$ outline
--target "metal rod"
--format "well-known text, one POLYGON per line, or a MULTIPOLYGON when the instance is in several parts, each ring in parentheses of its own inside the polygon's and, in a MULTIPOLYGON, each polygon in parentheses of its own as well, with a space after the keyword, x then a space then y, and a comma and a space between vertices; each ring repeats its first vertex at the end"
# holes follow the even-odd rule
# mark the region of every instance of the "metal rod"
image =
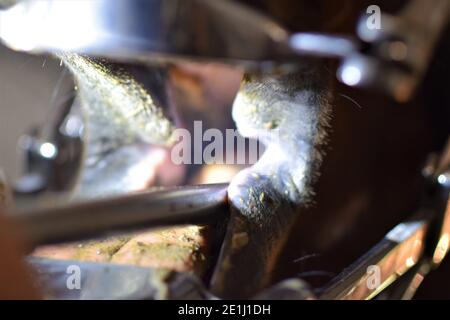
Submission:
POLYGON ((145 192, 117 198, 107 199, 36 211, 17 213, 11 217, 23 229, 29 240, 34 246, 95 238, 114 233, 136 231, 136 230, 176 225, 217 223, 227 217, 227 185, 223 184, 216 185, 205 185, 190 187, 181 187, 164 189, 154 192, 145 192))
POLYGON ((417 219, 400 224, 385 236, 378 244, 339 275, 321 292, 320 299, 327 300, 354 300, 371 299, 391 284, 415 265, 417 264, 422 254, 428 227, 428 221, 421 219, 417 219))

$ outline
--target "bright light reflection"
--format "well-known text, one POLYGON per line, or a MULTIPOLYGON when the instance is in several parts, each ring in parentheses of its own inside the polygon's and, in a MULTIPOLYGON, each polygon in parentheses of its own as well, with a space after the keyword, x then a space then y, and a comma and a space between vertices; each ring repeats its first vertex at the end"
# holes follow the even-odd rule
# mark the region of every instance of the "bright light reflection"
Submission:
POLYGON ((39 151, 42 156, 48 159, 51 159, 55 157, 57 153, 57 149, 52 143, 46 142, 41 145, 39 151))
POLYGON ((5 43, 14 49, 26 51, 54 48, 60 50, 73 50, 83 48, 89 45, 95 44, 98 39, 98 35, 99 26, 97 22, 100 19, 96 15, 100 9, 96 7, 103 1, 24 1, 0 13, 0 36, 5 43))
POLYGON ((362 74, 360 69, 354 66, 348 66, 344 67, 341 73, 341 78, 344 83, 350 86, 354 86, 359 84, 362 78, 362 74))

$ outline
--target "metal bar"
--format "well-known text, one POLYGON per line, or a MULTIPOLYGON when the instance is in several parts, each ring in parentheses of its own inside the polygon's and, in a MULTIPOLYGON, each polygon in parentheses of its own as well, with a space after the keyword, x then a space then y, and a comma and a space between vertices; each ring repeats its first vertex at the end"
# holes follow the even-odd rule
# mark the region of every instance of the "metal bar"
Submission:
POLYGON ((36 281, 45 299, 52 300, 81 300, 112 299, 131 300, 168 299, 180 300, 187 299, 191 300, 208 299, 215 298, 206 291, 200 280, 193 274, 173 272, 170 277, 154 268, 76 261, 46 259, 31 257, 26 260, 33 269, 36 276, 36 281), (70 275, 80 274, 78 287, 70 287, 78 284, 69 282, 70 275))
POLYGON ((361 45, 354 39, 350 37, 317 33, 309 33, 304 32, 291 35, 289 42, 290 48, 300 55, 321 57, 328 58, 338 58, 340 59, 345 58, 350 55, 359 50, 361 45))
POLYGON ((330 300, 340 299, 345 300, 352 300, 371 299, 404 274, 418 262, 423 251, 425 239, 428 227, 428 222, 424 220, 418 219, 412 221, 400 224, 387 234, 382 241, 381 241, 366 254, 335 278, 328 287, 324 289, 319 299, 330 300))
POLYGON ((89 1, 30 0, 21 2, 7 10, 0 11, 0 39, 8 46, 14 49, 30 52, 67 51, 107 57, 127 61, 145 61, 149 59, 183 57, 190 60, 194 58, 219 60, 259 62, 281 58, 282 60, 293 55, 287 47, 288 32, 271 19, 243 5, 229 1, 185 0, 138 0, 116 1, 101 0, 89 1))
POLYGON ((101 237, 113 233, 125 232, 176 225, 217 223, 227 217, 227 192, 225 183, 217 185, 205 185, 190 187, 181 187, 165 189, 160 191, 139 193, 128 196, 76 204, 68 206, 21 213, 17 213, 11 217, 24 231, 33 246, 101 237))

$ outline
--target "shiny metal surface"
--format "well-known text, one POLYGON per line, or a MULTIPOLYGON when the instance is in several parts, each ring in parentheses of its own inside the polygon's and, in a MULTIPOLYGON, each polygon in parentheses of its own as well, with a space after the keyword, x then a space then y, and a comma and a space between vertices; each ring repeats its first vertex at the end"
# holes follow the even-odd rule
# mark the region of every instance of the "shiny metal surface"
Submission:
POLYGON ((18 144, 18 148, 22 153, 25 161, 21 175, 14 184, 13 188, 16 195, 24 195, 37 193, 45 191, 67 191, 73 189, 75 184, 76 185, 83 153, 83 124, 81 111, 74 102, 74 94, 70 92, 68 99, 57 105, 51 113, 50 111, 46 120, 41 126, 37 126, 22 136, 18 144))
POLYGON ((359 44, 353 39, 349 37, 322 34, 318 33, 296 33, 291 36, 289 40, 290 47, 297 53, 301 55, 308 55, 321 57, 338 58, 344 58, 359 50, 359 44))
POLYGON ((397 16, 383 14, 381 18, 382 28, 368 28, 367 23, 367 17, 363 16, 358 25, 358 31, 359 37, 371 46, 365 53, 354 51, 344 59, 338 73, 338 78, 347 85, 359 87, 374 87, 387 93, 401 103, 410 100, 428 68, 434 50, 441 35, 450 21, 450 2, 446 0, 435 0, 431 6, 428 0, 411 0, 397 16))
POLYGON ((71 51, 93 55, 99 55, 126 61, 153 59, 158 55, 191 57, 196 59, 207 58, 258 61, 272 60, 290 53, 285 44, 288 36, 286 31, 269 19, 243 6, 227 1, 183 0, 121 0, 112 2, 107 0, 83 1, 32 0, 23 2, 0 13, 0 36, 7 45, 17 50, 38 52, 49 51, 71 51))
POLYGON ((389 294, 389 299, 399 299, 408 300, 412 299, 425 278, 430 272, 439 267, 448 254, 449 250, 450 224, 450 180, 447 178, 450 177, 450 164, 448 156, 450 152, 450 144, 449 143, 441 156, 434 165, 434 172, 431 178, 434 183, 432 203, 434 210, 434 215, 430 221, 430 229, 427 235, 425 251, 419 262, 395 285, 389 294), (448 168, 444 172, 443 168, 448 168))
POLYGON ((96 238, 107 235, 145 229, 176 225, 218 223, 225 220, 227 212, 226 197, 227 199, 226 185, 202 185, 204 186, 171 188, 159 191, 138 193, 127 196, 76 204, 57 208, 18 213, 11 216, 14 220, 23 230, 27 236, 30 243, 35 246, 46 244, 65 242, 90 238, 96 238))
POLYGON ((51 0, 33 0, 21 3, 10 9, 0 13, 0 37, 5 44, 16 50, 32 52, 48 52, 69 51, 113 58, 117 60, 134 61, 182 58, 190 60, 196 59, 219 60, 235 63, 261 66, 267 62, 275 62, 284 63, 298 60, 301 56, 344 57, 358 49, 358 44, 350 38, 314 33, 299 33, 291 35, 287 30, 270 18, 233 1, 182 0, 121 0, 113 2, 101 0, 78 2, 66 2, 51 0))
POLYGON ((353 300, 370 299, 374 297, 396 280, 417 263, 423 251, 425 237, 428 227, 426 221, 420 219, 400 224, 385 236, 385 238, 374 247, 365 255, 335 278, 324 290, 319 298, 327 300, 332 299, 353 300), (371 277, 378 275, 372 272, 376 270, 371 268, 378 268, 379 274, 379 284, 375 286, 370 286, 371 277))
MULTIPOLYGON (((45 299, 72 300, 106 299, 111 300, 119 299, 124 300, 152 300, 161 299, 184 300, 218 300, 219 298, 210 293, 196 276, 191 274, 178 272, 166 272, 156 269, 131 266, 100 263, 95 263, 65 260, 61 261, 49 259, 33 258, 28 258, 27 261, 37 275, 37 282, 45 299), (69 289, 67 283, 73 284, 70 277, 79 271, 81 275, 78 290, 69 289)), ((290 279, 282 282, 266 290, 253 299, 260 300, 311 300, 315 299, 307 284, 298 279, 290 279)))
POLYGON ((409 100, 426 72, 433 50, 450 18, 450 3, 446 0, 435 0, 432 7, 427 0, 412 0, 398 16, 382 15, 382 28, 370 30, 367 26, 367 15, 362 18, 357 28, 360 39, 315 33, 302 33, 292 34, 270 18, 233 1, 184 0, 121 0, 112 2, 106 0, 84 1, 31 0, 20 2, 16 5, 0 12, 0 37, 6 45, 16 50, 32 52, 53 52, 68 51, 111 58, 123 61, 142 61, 151 62, 176 59, 199 60, 216 60, 253 68, 271 68, 280 64, 292 66, 299 63, 304 56, 312 56, 343 59, 337 75, 340 81, 350 86, 379 88, 402 103, 409 100))
POLYGON ((424 173, 429 182, 423 201, 424 203, 416 218, 398 225, 381 241, 366 254, 336 277, 323 291, 320 296, 321 299, 343 299, 350 300, 369 299, 373 298, 386 289, 387 299, 412 299, 417 290, 428 273, 439 266, 449 252, 450 244, 450 141, 440 157, 431 157, 429 162, 425 168, 424 173), (373 280, 378 281, 377 285, 373 287, 373 280))
POLYGON ((120 265, 74 261, 61 261, 49 259, 33 258, 28 258, 27 261, 37 275, 37 282, 45 299, 72 300, 120 299, 124 300, 187 299, 202 299, 213 298, 204 288, 201 282, 193 275, 185 273, 167 273, 157 269, 120 265), (70 278, 77 272, 81 275, 79 284, 72 283, 70 278), (79 285, 79 290, 69 287, 68 283, 72 285, 79 285))
POLYGON ((434 239, 433 246, 429 252, 430 264, 435 268, 440 265, 450 250, 450 139, 449 139, 445 148, 435 165, 435 169, 433 177, 437 185, 437 195, 436 208, 442 213, 436 217, 436 228, 435 232, 436 234, 434 239))
MULTIPOLYGON (((433 253, 433 262, 436 266, 440 264, 444 259, 447 255, 450 249, 450 198, 446 197, 448 198, 447 203, 443 217, 440 231, 439 232, 439 237, 437 241, 437 245, 433 253)), ((450 189, 447 183, 447 194, 450 189)))

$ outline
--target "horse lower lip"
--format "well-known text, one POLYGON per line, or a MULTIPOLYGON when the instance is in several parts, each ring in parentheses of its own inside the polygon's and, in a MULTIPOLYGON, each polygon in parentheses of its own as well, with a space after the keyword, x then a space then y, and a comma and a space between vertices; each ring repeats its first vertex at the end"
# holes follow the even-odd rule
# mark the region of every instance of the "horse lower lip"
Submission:
POLYGON ((223 252, 212 279, 212 289, 218 296, 248 298, 264 286, 270 284, 272 270, 281 248, 286 240, 297 212, 296 208, 306 205, 310 199, 312 184, 321 159, 321 147, 325 141, 329 110, 327 86, 322 83, 323 72, 312 62, 305 71, 293 73, 279 74, 247 75, 244 79, 239 93, 233 106, 233 117, 239 129, 244 133, 259 133, 266 145, 266 151, 255 165, 242 171, 232 180, 228 189, 232 213, 228 230, 224 241, 223 252), (248 266, 250 260, 252 265, 248 266))

